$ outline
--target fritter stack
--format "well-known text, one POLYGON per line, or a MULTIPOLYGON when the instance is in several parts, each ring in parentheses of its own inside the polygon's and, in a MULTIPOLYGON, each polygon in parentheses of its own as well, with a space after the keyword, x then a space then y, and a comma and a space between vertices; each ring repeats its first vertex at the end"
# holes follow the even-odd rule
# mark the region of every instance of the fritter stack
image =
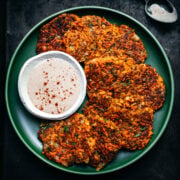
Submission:
POLYGON ((142 42, 133 29, 125 25, 113 25, 104 18, 92 15, 80 17, 73 14, 61 14, 50 22, 41 28, 37 45, 37 53, 53 50, 59 50, 70 54, 85 66, 85 70, 87 81, 87 92, 89 100, 83 109, 83 114, 76 113, 72 116, 64 121, 50 122, 42 123, 38 135, 43 143, 43 153, 50 159, 65 166, 71 165, 75 163, 84 163, 92 166, 99 170, 108 164, 116 155, 121 147, 130 150, 142 149, 146 147, 152 136, 153 132, 153 113, 160 108, 163 104, 165 96, 165 86, 162 78, 151 65, 143 64, 147 56, 146 51, 142 42))

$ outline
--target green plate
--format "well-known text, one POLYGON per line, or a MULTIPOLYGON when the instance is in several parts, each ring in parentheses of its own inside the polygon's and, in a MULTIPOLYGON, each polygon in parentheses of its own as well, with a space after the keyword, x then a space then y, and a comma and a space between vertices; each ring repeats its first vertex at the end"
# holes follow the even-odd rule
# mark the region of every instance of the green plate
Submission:
POLYGON ((28 148, 31 151, 38 157, 45 162, 50 165, 57 168, 68 172, 80 174, 101 174, 111 172, 122 168, 134 162, 139 159, 153 147, 160 137, 165 129, 169 120, 172 109, 174 98, 174 83, 173 76, 170 64, 168 59, 161 45, 148 29, 146 28, 139 22, 133 18, 121 12, 107 8, 102 7, 90 6, 85 6, 83 7, 78 7, 65 10, 61 11, 50 16, 43 20, 31 29, 23 39, 20 43, 15 52, 11 60, 8 71, 7 75, 6 86, 6 102, 9 116, 12 124, 16 132, 22 141, 28 148), (156 68, 157 72, 163 77, 166 87, 166 94, 165 101, 162 108, 155 113, 154 118, 154 134, 151 140, 146 148, 140 151, 139 150, 133 151, 120 150, 116 158, 103 169, 98 172, 93 168, 89 166, 85 165, 74 165, 70 167, 65 167, 52 161, 48 160, 45 156, 41 154, 42 150, 42 145, 40 141, 37 137, 37 133, 40 124, 40 120, 28 113, 22 104, 18 95, 17 84, 19 71, 26 60, 32 56, 36 55, 35 50, 39 31, 43 24, 47 23, 53 18, 60 14, 65 12, 72 13, 79 15, 79 16, 92 14, 104 17, 112 23, 121 24, 126 24, 134 29, 136 33, 140 36, 144 44, 148 54, 148 59, 147 57, 146 63, 156 68))

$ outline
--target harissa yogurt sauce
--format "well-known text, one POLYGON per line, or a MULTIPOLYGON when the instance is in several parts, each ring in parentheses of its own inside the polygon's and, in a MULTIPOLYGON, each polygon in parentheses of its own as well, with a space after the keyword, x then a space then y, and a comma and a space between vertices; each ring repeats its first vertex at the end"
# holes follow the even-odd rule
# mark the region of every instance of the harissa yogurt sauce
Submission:
POLYGON ((72 106, 76 101, 79 96, 81 83, 80 85, 80 78, 76 69, 69 63, 63 60, 61 61, 60 59, 54 58, 50 58, 52 59, 47 59, 44 61, 35 66, 35 67, 30 74, 27 86, 28 92, 28 94, 34 106, 40 110, 46 112, 46 113, 57 114, 63 113, 65 111, 71 108, 72 106))
POLYGON ((156 18, 163 20, 167 20, 171 19, 173 15, 171 15, 173 14, 168 12, 163 8, 161 7, 157 4, 152 4, 150 7, 150 9, 153 17, 154 16, 156 18))

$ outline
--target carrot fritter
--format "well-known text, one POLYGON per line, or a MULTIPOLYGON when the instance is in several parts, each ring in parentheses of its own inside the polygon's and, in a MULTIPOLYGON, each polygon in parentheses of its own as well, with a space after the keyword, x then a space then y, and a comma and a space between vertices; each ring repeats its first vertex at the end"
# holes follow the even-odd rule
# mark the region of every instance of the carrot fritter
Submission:
POLYGON ((126 98, 129 94, 138 95, 142 95, 146 98, 144 100, 148 105, 148 106, 153 108, 155 112, 155 110, 159 109, 162 105, 164 101, 165 93, 165 87, 164 82, 162 78, 156 71, 156 70, 149 65, 145 64, 139 64, 141 65, 136 65, 132 66, 130 71, 124 72, 121 77, 120 75, 115 84, 114 85, 114 97, 118 98, 126 96, 126 98))
POLYGON ((79 19, 79 17, 73 14, 68 14, 64 13, 55 18, 51 21, 43 26, 40 30, 40 33, 38 37, 38 41, 37 45, 36 52, 39 53, 45 52, 51 50, 62 50, 62 52, 64 48, 63 45, 62 38, 66 31, 67 32, 71 26, 71 23, 79 19))
POLYGON ((41 124, 38 136, 43 143, 43 154, 44 154, 50 159, 65 166, 68 166, 73 164, 74 163, 89 163, 89 157, 88 153, 86 149, 90 149, 87 140, 87 136, 89 136, 89 133, 91 129, 91 125, 90 127, 89 122, 82 114, 75 114, 69 118, 65 121, 60 121, 49 123, 49 122, 41 124))
POLYGON ((39 137, 43 143, 43 153, 50 159, 65 166, 68 166, 74 163, 84 163, 89 164, 99 170, 105 166, 109 162, 110 162, 117 153, 121 145, 120 140, 121 140, 118 128, 113 122, 105 119, 101 117, 96 114, 95 113, 93 117, 91 116, 86 117, 78 113, 64 121, 60 121, 52 123, 42 123, 39 132, 39 137))
POLYGON ((102 95, 102 91, 100 91, 100 92, 92 94, 88 102, 84 108, 83 111, 86 116, 92 115, 95 112, 106 119, 110 120, 116 124, 116 125, 119 129, 119 133, 121 137, 121 146, 127 149, 133 150, 138 149, 143 149, 147 144, 151 138, 152 134, 153 118, 153 110, 152 108, 147 106, 148 105, 144 103, 144 98, 143 96, 135 95, 128 96, 124 98, 122 98, 116 99, 109 96, 102 95))
POLYGON ((97 58, 92 60, 85 64, 85 71, 87 80, 88 88, 87 86, 88 93, 95 92, 99 90, 105 90, 112 91, 114 88, 114 84, 117 80, 117 79, 121 74, 124 71, 128 71, 133 64, 135 64, 135 61, 131 58, 125 55, 123 55, 119 57, 119 58, 111 56, 110 57, 102 58, 97 58))
POLYGON ((71 30, 64 34, 63 39, 64 44, 65 48, 65 51, 73 56, 80 62, 87 61, 97 56, 97 52, 100 50, 97 46, 97 34, 101 32, 109 26, 111 26, 111 24, 104 18, 102 18, 98 16, 91 15, 89 16, 84 16, 71 24, 72 26, 71 30))

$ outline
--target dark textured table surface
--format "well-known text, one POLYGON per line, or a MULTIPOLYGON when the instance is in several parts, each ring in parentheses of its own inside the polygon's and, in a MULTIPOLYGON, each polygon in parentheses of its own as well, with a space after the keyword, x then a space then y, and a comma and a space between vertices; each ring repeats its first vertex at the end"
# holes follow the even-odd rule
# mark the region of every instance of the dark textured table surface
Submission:
MULTIPOLYGON (((1 53, 0 62, 0 75, 1 90, 0 97, 1 101, 0 106, 1 113, 0 118, 1 123, 0 138, 0 161, 1 165, 0 172, 0 178, 4 180, 14 179, 14 178, 22 180, 51 179, 70 179, 97 178, 124 179, 129 180, 133 179, 154 180, 158 179, 169 180, 175 180, 180 179, 180 98, 180 21, 173 24, 162 24, 155 22, 147 17, 144 12, 144 1, 142 0, 94 0, 12 0, 0 0, 0 49, 1 53), (124 12, 140 21, 143 24, 155 35, 164 48, 169 58, 173 70, 175 82, 175 101, 173 111, 168 125, 164 133, 156 145, 141 159, 129 166, 121 170, 112 173, 99 176, 93 176, 85 177, 67 173, 56 169, 44 163, 30 152, 19 139, 12 126, 6 111, 4 99, 4 85, 6 73, 10 59, 16 47, 28 31, 39 21, 55 12, 72 7, 81 6, 83 5, 97 5, 112 8, 124 12)), ((180 14, 180 0, 174 0, 173 2, 180 14)))

